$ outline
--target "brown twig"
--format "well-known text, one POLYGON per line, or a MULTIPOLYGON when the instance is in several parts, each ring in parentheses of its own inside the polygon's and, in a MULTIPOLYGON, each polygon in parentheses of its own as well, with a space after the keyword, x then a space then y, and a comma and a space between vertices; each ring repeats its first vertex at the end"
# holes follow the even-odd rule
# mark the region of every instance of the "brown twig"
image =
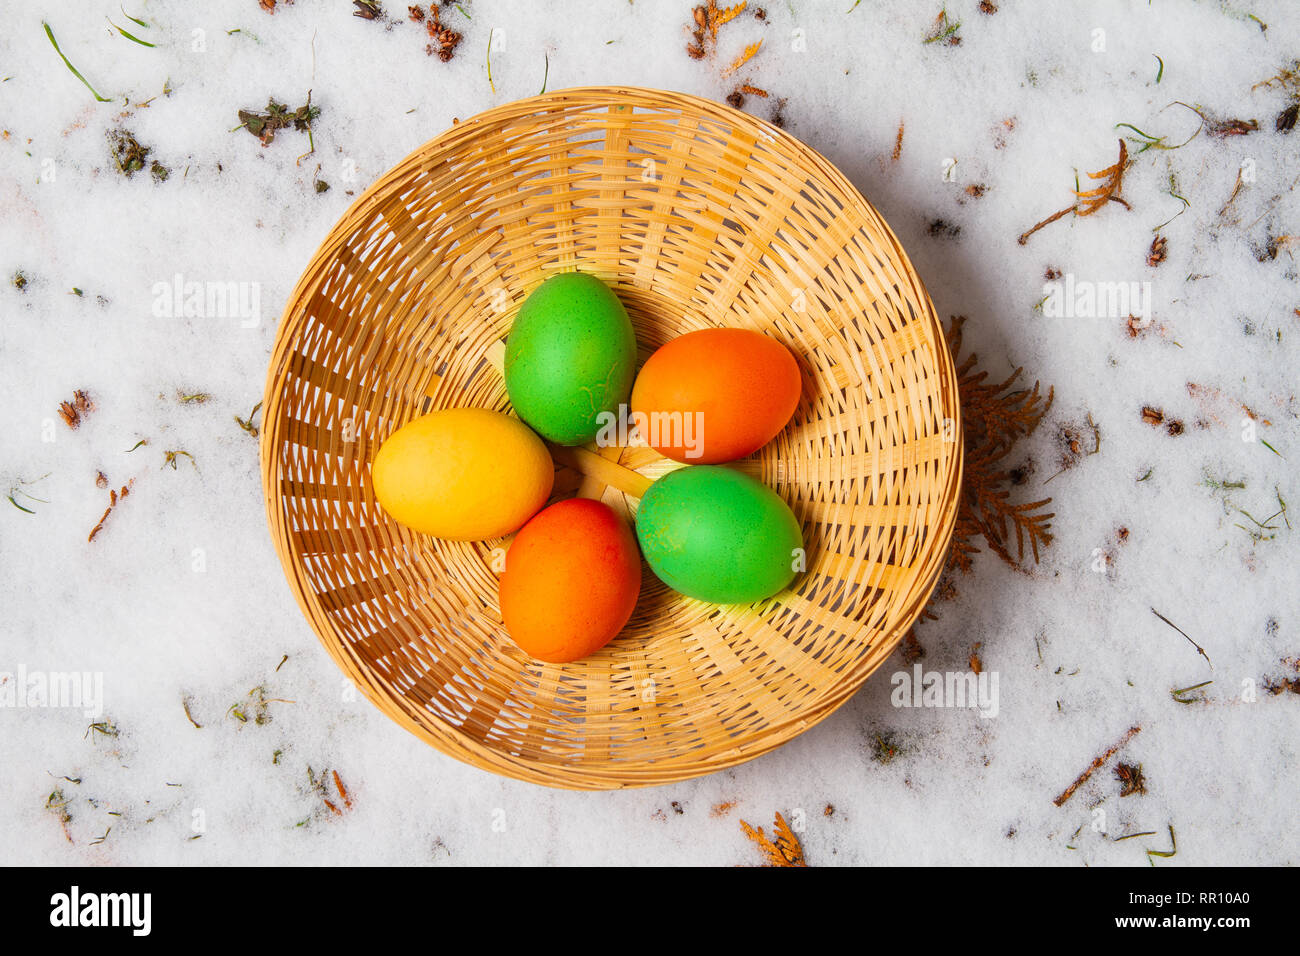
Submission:
POLYGON ((1076 780, 1059 795, 1053 802, 1058 807, 1062 806, 1076 791, 1081 786, 1090 778, 1093 773, 1106 763, 1112 756, 1132 739, 1140 730, 1140 726, 1134 726, 1127 731, 1120 741, 1099 756, 1080 774, 1076 780))
POLYGON ((1060 219, 1076 210, 1077 206, 1074 204, 1057 212, 1036 224, 1019 236, 1018 241, 1019 245, 1025 245, 1029 237, 1046 226, 1060 219))
POLYGON ((107 519, 117 505, 119 500, 123 500, 130 494, 130 488, 134 482, 133 478, 127 484, 121 487, 120 492, 110 490, 110 504, 88 536, 87 541, 91 543, 102 529, 107 519))

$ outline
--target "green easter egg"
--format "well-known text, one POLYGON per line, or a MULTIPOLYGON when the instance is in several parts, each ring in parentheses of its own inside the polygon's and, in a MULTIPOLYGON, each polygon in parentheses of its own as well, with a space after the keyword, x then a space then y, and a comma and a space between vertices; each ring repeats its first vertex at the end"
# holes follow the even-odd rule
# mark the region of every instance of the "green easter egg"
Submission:
POLYGON ((508 337, 504 365, 505 382, 511 402, 519 416, 545 438, 560 445, 578 445, 592 441, 601 427, 600 413, 616 413, 619 405, 627 401, 635 375, 636 343, 632 325, 621 302, 605 283, 592 275, 565 272, 548 278, 525 299, 508 337))
POLYGON ((688 596, 719 604, 748 603, 772 596, 788 586, 803 563, 801 526, 788 506, 771 488, 742 473, 723 466, 701 465, 674 470, 656 481, 642 498, 636 517, 637 536, 646 560, 657 576, 672 588, 688 596))

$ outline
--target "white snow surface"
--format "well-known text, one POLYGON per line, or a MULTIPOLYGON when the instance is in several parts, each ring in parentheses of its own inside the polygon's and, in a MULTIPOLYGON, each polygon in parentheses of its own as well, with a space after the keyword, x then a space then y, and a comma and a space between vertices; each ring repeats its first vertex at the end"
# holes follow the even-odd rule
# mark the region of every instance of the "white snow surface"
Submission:
POLYGON ((747 13, 722 29, 714 59, 690 60, 687 0, 581 3, 470 0, 442 15, 465 39, 450 63, 426 55, 423 31, 388 1, 395 22, 365 22, 344 2, 281 1, 271 16, 253 0, 9 4, 0 43, 0 489, 33 514, 0 500, 0 680, 31 672, 102 672, 103 717, 74 708, 0 706, 0 863, 746 864, 760 862, 738 820, 769 827, 776 811, 797 822, 810 864, 1014 864, 1146 866, 1176 830, 1178 854, 1156 865, 1296 864, 1300 696, 1266 691, 1264 680, 1297 676, 1298 569, 1300 290, 1290 235, 1300 234, 1300 133, 1273 129, 1292 96, 1282 86, 1254 87, 1300 57, 1300 5, 1288 2, 1002 2, 991 16, 971 0, 948 0, 961 44, 923 43, 940 3, 766 0, 766 23, 747 13), (1018 366, 1056 391, 1053 410, 1021 454, 1037 462, 1019 500, 1052 496, 1054 542, 1029 574, 1016 573, 986 552, 918 632, 927 669, 964 672, 973 644, 999 681, 999 714, 892 706, 890 675, 911 669, 898 653, 838 713, 774 753, 732 770, 675 786, 613 793, 565 793, 496 777, 439 754, 355 698, 297 609, 267 535, 255 440, 235 424, 261 397, 279 310, 319 242, 367 183, 457 119, 538 91, 598 83, 661 87, 722 99, 743 79, 773 92, 744 105, 767 119, 780 96, 787 129, 837 164, 893 225, 943 315, 967 315, 965 341, 996 378, 1018 366), (1054 223, 1019 245, 1017 235, 1069 202, 1076 178, 1113 164, 1127 122, 1176 146, 1200 124, 1192 104, 1212 120, 1258 119, 1259 131, 1137 154, 1119 204, 1054 223), (1087 282, 1150 282, 1153 331, 1131 338, 1123 316, 1065 319, 1037 310, 1049 266, 1087 282), (153 287, 180 274, 188 281, 258 282, 262 319, 155 317, 153 287), (321 109, 310 157, 305 134, 285 130, 267 148, 237 126, 237 111, 307 99, 321 109), (107 141, 114 129, 127 128, 171 174, 119 174, 107 141), (1089 414, 1101 432, 1100 451, 1056 477, 1061 424, 1083 427, 1089 414), (336 816, 313 789, 307 771, 338 770, 354 805, 336 816), (1133 725, 1142 729, 1060 808, 1052 799, 1133 725), (86 537, 108 503, 95 474, 132 488, 92 543, 86 537), (228 709, 262 685, 270 721, 238 721, 228 709), (80 388, 97 404, 74 432, 56 412, 80 388), (1148 793, 1120 797, 1116 761, 1142 765, 1148 793), (56 55, 41 25, 48 22, 64 53, 108 102, 99 104, 56 55), (1146 404, 1186 423, 1178 437, 1141 421, 1146 404), (1168 226, 1166 262, 1146 265, 1154 228, 1181 210, 1168 226), (719 74, 748 41, 765 44, 735 77, 719 74), (1178 703, 1170 691, 1206 681, 1203 702, 1178 703), (874 758, 878 735, 901 749, 888 763, 874 758), (1243 442, 1243 403, 1257 415, 1256 438, 1243 442), (157 45, 150 49, 120 37, 106 19, 157 45), (1208 662, 1153 607, 1206 648, 1208 662), (1199 402, 1187 383, 1218 391, 1199 402), (117 737, 87 728, 111 720, 117 737))

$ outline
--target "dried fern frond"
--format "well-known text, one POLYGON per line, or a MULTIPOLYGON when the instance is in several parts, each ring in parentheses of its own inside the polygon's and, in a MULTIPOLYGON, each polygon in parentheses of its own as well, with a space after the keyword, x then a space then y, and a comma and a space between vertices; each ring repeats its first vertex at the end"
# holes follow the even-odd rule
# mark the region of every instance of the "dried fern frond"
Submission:
POLYGON ((1101 181, 1100 185, 1088 190, 1074 190, 1075 202, 1038 223, 1019 236, 1018 241, 1022 246, 1037 231, 1071 213, 1080 216, 1091 215, 1112 200, 1129 209, 1129 204, 1119 196, 1122 187, 1123 175, 1129 161, 1126 142, 1119 139, 1119 157, 1116 163, 1102 170, 1086 174, 1092 179, 1101 181))
POLYGON ((756 844, 764 854, 766 866, 785 867, 807 867, 802 846, 779 811, 775 816, 773 840, 769 840, 761 827, 756 829, 743 820, 740 821, 742 829, 748 838, 756 844))
POLYGON ((1086 174, 1093 180, 1102 180, 1101 185, 1091 190, 1074 192, 1080 201, 1075 213, 1080 216, 1090 215, 1110 201, 1115 201, 1129 209, 1128 203, 1117 195, 1122 188, 1122 180, 1128 159, 1126 141, 1119 139, 1119 157, 1116 163, 1100 171, 1086 174))
POLYGON ((1023 373, 1023 368, 1016 368, 1009 377, 1000 383, 986 385, 987 371, 975 371, 975 356, 971 355, 957 369, 959 388, 963 403, 978 407, 981 413, 967 422, 967 429, 975 427, 983 454, 1000 461, 1019 437, 1032 432, 1038 425, 1051 403, 1051 396, 1044 397, 1037 382, 1032 389, 1012 388, 1023 373))
POLYGON ((956 569, 965 574, 973 570, 972 556, 981 550, 974 543, 974 539, 983 533, 980 525, 966 502, 963 494, 954 528, 953 539, 947 562, 948 569, 956 569))
POLYGON ((1010 559, 1007 528, 1009 523, 1015 532, 1017 544, 1017 562, 1023 562, 1026 540, 1030 544, 1035 564, 1039 561, 1039 545, 1047 546, 1051 543, 1050 520, 1055 513, 1036 513, 1051 502, 1050 498, 1028 503, 1012 504, 1009 500, 1009 491, 999 490, 988 493, 978 503, 981 514, 980 527, 991 548, 1011 564, 1010 559))
POLYGON ((747 0, 741 2, 727 8, 718 9, 715 2, 710 2, 710 9, 713 15, 710 20, 710 26, 715 36, 719 27, 729 22, 744 11, 747 7, 747 0))
POLYGON ((1273 77, 1252 85, 1251 92, 1260 87, 1269 88, 1277 86, 1285 90, 1295 97, 1300 99, 1300 60, 1296 60, 1290 68, 1282 68, 1273 77))
POLYGON ((762 39, 754 43, 749 44, 735 60, 722 72, 722 76, 726 77, 735 72, 747 63, 756 54, 763 44, 762 39))
POLYGON ((1012 475, 1003 464, 1020 440, 1034 432, 1054 402, 1054 388, 1043 395, 1039 381, 1030 388, 1014 388, 1024 370, 1017 368, 1007 379, 995 384, 987 383, 988 373, 979 369, 975 353, 960 361, 964 317, 953 317, 948 331, 949 347, 958 363, 957 374, 963 419, 965 460, 963 485, 947 568, 968 573, 972 570, 972 556, 980 551, 974 540, 982 536, 990 549, 1011 566, 1020 568, 1028 548, 1036 564, 1040 558, 1040 547, 1051 545, 1050 521, 1055 512, 1043 513, 1051 498, 1025 503, 1011 502, 1012 475), (1013 558, 1008 542, 1014 531, 1017 552, 1013 558))

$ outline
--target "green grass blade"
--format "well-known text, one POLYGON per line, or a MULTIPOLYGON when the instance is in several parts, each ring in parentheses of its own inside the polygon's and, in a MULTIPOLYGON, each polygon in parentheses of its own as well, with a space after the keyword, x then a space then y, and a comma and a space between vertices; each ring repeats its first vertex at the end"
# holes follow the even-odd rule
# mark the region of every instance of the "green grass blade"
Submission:
POLYGON ((62 52, 48 23, 43 23, 44 29, 52 45, 69 70, 84 84, 98 102, 107 103, 113 100, 102 97, 89 82, 73 65, 62 52))
POLYGON ((114 27, 123 37, 145 47, 155 48, 156 45, 143 40, 135 36, 111 21, 109 20, 110 25, 114 27))
POLYGON ((1153 143, 1160 141, 1163 137, 1157 138, 1147 133, 1128 123, 1117 123, 1114 128, 1125 127, 1135 132, 1143 138, 1153 143))
POLYGON ((140 19, 134 17, 126 13, 124 7, 120 5, 120 9, 124 16, 139 26, 148 29, 150 24, 140 19))

